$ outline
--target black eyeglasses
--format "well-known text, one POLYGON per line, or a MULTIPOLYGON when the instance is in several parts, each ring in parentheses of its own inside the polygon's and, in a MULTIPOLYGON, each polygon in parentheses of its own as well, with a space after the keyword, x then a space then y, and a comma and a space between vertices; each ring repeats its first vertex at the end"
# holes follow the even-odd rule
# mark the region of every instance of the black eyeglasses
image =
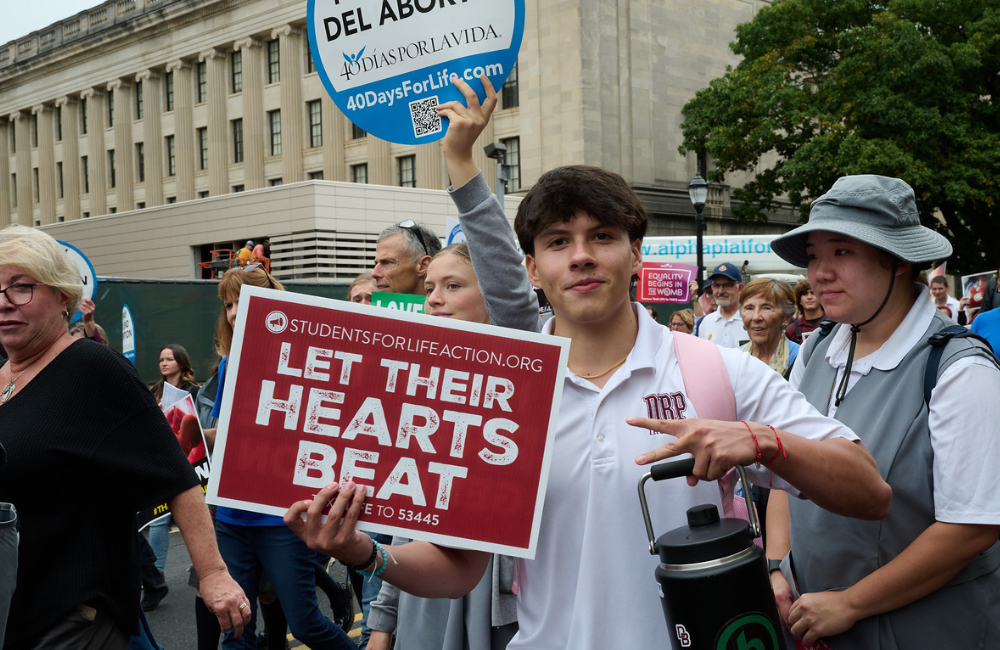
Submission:
POLYGON ((399 223, 398 226, 412 232, 418 239, 426 255, 431 255, 428 245, 420 228, 413 220, 406 220, 399 223))
POLYGON ((37 284, 20 283, 10 285, 5 289, 0 291, 12 305, 21 306, 28 304, 31 300, 33 296, 33 289, 37 284))

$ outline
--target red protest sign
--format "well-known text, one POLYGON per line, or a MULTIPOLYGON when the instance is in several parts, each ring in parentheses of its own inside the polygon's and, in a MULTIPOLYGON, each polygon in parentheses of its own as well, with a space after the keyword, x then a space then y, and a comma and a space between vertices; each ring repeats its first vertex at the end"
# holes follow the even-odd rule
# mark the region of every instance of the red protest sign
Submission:
MULTIPOLYGON (((201 481, 203 492, 206 488, 211 469, 203 430, 197 416, 197 411, 192 396, 186 391, 174 388, 165 382, 161 408, 182 449, 201 481), (184 394, 180 401, 168 402, 170 395, 184 394)), ((164 501, 146 508, 137 513, 137 526, 140 531, 154 521, 171 513, 168 503, 164 501)))
POLYGON ((639 292, 638 301, 643 302, 670 303, 684 304, 690 302, 689 284, 695 277, 697 271, 696 267, 684 264, 672 263, 643 262, 640 272, 639 292))
POLYGON ((229 360, 208 496, 210 503, 280 515, 296 500, 312 498, 326 484, 351 480, 369 489, 359 528, 470 548, 532 558, 544 494, 568 347, 565 339, 244 286, 241 295, 232 352, 229 360))

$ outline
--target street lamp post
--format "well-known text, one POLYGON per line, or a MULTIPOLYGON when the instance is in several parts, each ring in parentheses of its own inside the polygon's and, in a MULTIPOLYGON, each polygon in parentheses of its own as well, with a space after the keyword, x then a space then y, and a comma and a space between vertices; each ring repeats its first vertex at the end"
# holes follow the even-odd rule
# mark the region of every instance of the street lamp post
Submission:
POLYGON ((701 177, 700 172, 696 172, 696 176, 690 183, 688 187, 689 197, 696 211, 697 268, 697 275, 699 294, 704 291, 703 241, 703 233, 706 229, 703 213, 707 198, 709 184, 701 177))
POLYGON ((494 142, 483 148, 486 156, 496 161, 496 190, 495 194, 502 207, 504 205, 505 192, 510 176, 510 167, 505 164, 505 160, 506 146, 499 142, 494 142))

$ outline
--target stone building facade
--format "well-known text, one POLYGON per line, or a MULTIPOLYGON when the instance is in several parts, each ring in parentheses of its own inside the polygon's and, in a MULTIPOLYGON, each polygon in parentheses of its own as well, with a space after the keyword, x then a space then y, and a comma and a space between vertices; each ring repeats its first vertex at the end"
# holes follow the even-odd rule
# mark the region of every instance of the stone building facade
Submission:
MULTIPOLYGON (((99 255, 122 276, 139 273, 121 261, 174 250, 163 277, 197 277, 197 263, 212 246, 265 235, 287 240, 323 238, 323 233, 376 234, 349 230, 360 223, 352 216, 339 226, 336 214, 316 212, 308 224, 269 198, 268 187, 309 182, 325 186, 320 196, 343 183, 443 190, 448 183, 440 142, 417 146, 394 145, 358 131, 328 98, 310 57, 306 27, 307 0, 111 0, 0 47, 0 228, 13 222, 50 229, 74 244, 99 246, 103 235, 131 232, 128 249, 99 255), (255 199, 271 202, 271 224, 249 231, 239 218, 213 218, 255 199), (155 230, 131 227, 148 210, 159 214, 155 230), (199 214, 197 229, 190 224, 189 214, 199 214), (214 208, 191 202, 210 200, 214 208)), ((751 18, 767 0, 526 0, 526 27, 516 73, 502 91, 503 100, 481 143, 499 141, 507 145, 514 176, 508 191, 516 195, 529 188, 543 171, 565 164, 595 164, 622 174, 639 192, 655 217, 651 234, 690 234, 694 215, 685 190, 698 165, 697 157, 678 154, 682 104, 736 60, 727 47, 736 25, 751 18)), ((277 252, 287 257, 286 277, 324 277, 323 267, 336 266, 336 245, 320 255, 302 251, 293 242, 277 252)), ((728 220, 728 187, 713 187, 708 210, 710 233, 742 229, 728 220)), ((495 167, 479 148, 475 151, 492 187, 495 167)), ((427 221, 444 235, 443 214, 427 221)), ((780 221, 755 230, 784 230, 780 221)))

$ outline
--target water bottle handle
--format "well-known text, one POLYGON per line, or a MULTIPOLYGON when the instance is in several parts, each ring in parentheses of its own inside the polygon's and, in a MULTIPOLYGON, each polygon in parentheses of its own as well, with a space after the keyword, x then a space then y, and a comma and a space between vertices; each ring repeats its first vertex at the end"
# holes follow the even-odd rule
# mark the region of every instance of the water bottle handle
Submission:
MULTIPOLYGON (((692 458, 653 465, 640 479, 638 485, 638 494, 649 544, 650 555, 657 555, 656 542, 644 489, 645 483, 650 479, 657 481, 691 475, 696 461, 692 458)), ((754 538, 761 536, 761 530, 755 509, 751 499, 751 489, 743 467, 735 465, 743 486, 744 498, 746 502, 751 530, 754 538)))
POLYGON ((695 463, 694 457, 685 459, 657 464, 650 467, 651 480, 657 481, 688 476, 692 474, 695 463))

